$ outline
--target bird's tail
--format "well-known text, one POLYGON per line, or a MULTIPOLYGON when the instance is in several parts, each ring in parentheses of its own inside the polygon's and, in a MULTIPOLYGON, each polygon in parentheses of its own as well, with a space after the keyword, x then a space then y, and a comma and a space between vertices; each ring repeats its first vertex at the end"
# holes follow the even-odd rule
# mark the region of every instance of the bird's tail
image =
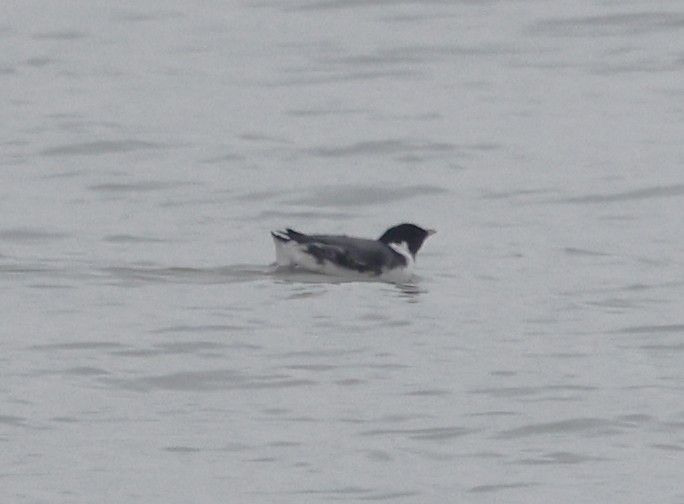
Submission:
POLYGON ((291 240, 291 239, 287 231, 277 230, 271 232, 271 236, 272 236, 275 242, 275 240, 286 243, 291 240))
POLYGON ((284 229, 286 230, 276 230, 271 232, 272 237, 276 240, 283 242, 287 242, 293 240, 299 243, 306 241, 306 236, 304 234, 289 228, 284 229))

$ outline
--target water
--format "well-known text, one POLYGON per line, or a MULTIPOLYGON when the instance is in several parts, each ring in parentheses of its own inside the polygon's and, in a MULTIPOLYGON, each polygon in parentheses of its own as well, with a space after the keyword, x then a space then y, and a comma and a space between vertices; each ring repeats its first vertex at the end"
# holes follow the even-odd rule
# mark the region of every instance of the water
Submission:
POLYGON ((5 502, 422 502, 684 502, 681 471, 684 454, 684 336, 681 216, 684 208, 683 6, 675 1, 486 2, 313 1, 104 3, 74 0, 54 4, 6 1, 0 32, 1 137, 0 200, 0 489, 5 502), (420 252, 414 285, 330 281, 320 277, 272 274, 269 230, 287 225, 308 232, 341 232, 373 237, 402 220, 439 229, 420 252))

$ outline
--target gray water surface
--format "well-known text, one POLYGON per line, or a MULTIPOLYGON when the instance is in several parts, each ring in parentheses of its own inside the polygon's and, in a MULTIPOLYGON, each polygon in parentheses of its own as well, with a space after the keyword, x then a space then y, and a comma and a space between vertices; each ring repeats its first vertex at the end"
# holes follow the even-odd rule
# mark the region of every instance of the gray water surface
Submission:
POLYGON ((681 2, 521 1, 446 2, 306 0, 106 3, 68 0, 57 3, 6 1, 0 26, 0 153, 0 496, 12 503, 362 502, 683 503, 684 429, 684 227, 684 6, 681 2), (273 273, 270 230, 283 227, 373 237, 404 220, 439 230, 419 252, 416 281, 406 286, 273 273))

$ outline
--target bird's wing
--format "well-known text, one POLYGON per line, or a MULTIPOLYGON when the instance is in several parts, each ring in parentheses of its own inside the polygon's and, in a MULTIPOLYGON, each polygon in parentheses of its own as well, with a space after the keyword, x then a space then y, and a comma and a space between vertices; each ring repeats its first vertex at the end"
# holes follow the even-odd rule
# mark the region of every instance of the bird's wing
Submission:
POLYGON ((284 241, 293 241, 301 245, 304 251, 310 255, 321 264, 326 261, 363 273, 381 274, 383 265, 397 266, 405 264, 405 258, 385 244, 375 240, 357 238, 340 235, 307 235, 288 228, 282 231, 272 233, 277 240, 284 241))
POLYGON ((370 272, 379 273, 379 268, 374 257, 368 254, 360 254, 356 251, 346 249, 340 246, 327 244, 319 242, 313 242, 306 245, 306 252, 312 256, 320 263, 328 261, 342 267, 357 271, 361 273, 370 272))
POLYGON ((381 274, 382 264, 395 264, 397 254, 385 245, 374 240, 369 240, 344 236, 307 236, 310 240, 307 244, 307 252, 313 256, 319 261, 327 260, 344 267, 363 273, 381 274))

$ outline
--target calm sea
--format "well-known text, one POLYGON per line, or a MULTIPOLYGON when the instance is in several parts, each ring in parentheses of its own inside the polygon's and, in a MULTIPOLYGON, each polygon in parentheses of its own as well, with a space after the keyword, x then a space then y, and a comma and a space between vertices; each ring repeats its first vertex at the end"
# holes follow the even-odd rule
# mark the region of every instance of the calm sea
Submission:
POLYGON ((684 4, 678 0, 479 1, 321 0, 58 2, 4 0, 0 34, 0 494, 6 503, 314 503, 321 502, 492 503, 684 503, 684 4), (439 230, 418 255, 417 278, 412 285, 331 281, 325 277, 273 274, 270 230, 281 227, 373 237, 404 220, 439 230))

